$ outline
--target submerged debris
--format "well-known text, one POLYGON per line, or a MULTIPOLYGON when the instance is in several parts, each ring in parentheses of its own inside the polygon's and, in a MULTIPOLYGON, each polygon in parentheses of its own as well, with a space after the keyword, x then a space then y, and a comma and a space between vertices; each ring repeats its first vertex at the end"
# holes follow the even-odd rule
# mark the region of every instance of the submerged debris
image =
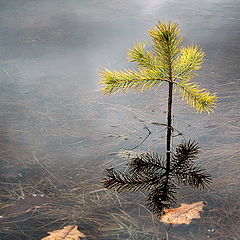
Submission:
POLYGON ((51 203, 52 201, 53 200, 41 194, 30 194, 28 195, 20 198, 13 204, 8 207, 7 208, 5 214, 7 217, 9 216, 26 214, 27 213, 43 207, 51 203))

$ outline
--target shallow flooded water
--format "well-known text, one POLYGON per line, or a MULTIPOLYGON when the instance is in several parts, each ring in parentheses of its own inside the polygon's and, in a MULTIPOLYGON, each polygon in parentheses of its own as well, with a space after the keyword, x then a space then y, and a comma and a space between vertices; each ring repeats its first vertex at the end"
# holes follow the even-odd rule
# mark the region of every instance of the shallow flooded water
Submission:
POLYGON ((0 0, 0 57, 1 103, 1 151, 0 170, 1 190, 0 194, 1 214, 0 238, 6 240, 41 239, 51 231, 75 224, 90 239, 144 239, 195 240, 211 239, 218 240, 240 240, 240 225, 239 221, 240 207, 239 121, 240 37, 239 16, 240 6, 238 1, 230 0, 179 1, 152 0, 146 1, 72 0, 68 1, 0 0), (178 196, 179 204, 205 201, 207 205, 201 215, 201 219, 194 220, 192 224, 173 227, 163 224, 144 207, 144 193, 115 194, 101 189, 104 168, 126 164, 116 156, 119 151, 135 148, 148 133, 144 127, 143 123, 151 130, 151 136, 136 150, 143 151, 156 151, 160 153, 165 151, 165 127, 151 123, 155 122, 164 123, 166 118, 166 91, 164 87, 153 92, 149 91, 142 94, 137 92, 106 97, 100 94, 100 90, 98 72, 105 67, 118 70, 127 67, 135 67, 126 60, 128 48, 138 41, 149 39, 147 33, 160 20, 168 20, 177 21, 181 25, 186 44, 197 43, 206 51, 206 61, 196 80, 204 87, 218 94, 219 102, 214 115, 198 115, 175 94, 174 101, 174 127, 184 134, 174 139, 174 144, 179 143, 183 139, 195 139, 202 148, 199 163, 212 175, 213 183, 209 189, 197 191, 186 187, 180 188, 178 196))

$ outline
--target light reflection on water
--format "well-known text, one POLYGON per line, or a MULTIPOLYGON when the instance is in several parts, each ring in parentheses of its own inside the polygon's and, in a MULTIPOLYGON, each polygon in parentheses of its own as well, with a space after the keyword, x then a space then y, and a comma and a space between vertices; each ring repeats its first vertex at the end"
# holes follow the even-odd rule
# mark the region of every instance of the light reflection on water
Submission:
MULTIPOLYGON (((213 239, 237 239, 239 233, 233 221, 239 211, 239 163, 238 159, 239 137, 239 26, 239 1, 215 0, 198 2, 194 1, 141 1, 23 1, 0 1, 0 68, 1 90, 1 180, 24 184, 23 176, 38 181, 39 170, 35 169, 37 164, 33 156, 65 179, 71 176, 72 181, 89 183, 88 189, 99 188, 100 174, 103 168, 120 163, 110 155, 122 149, 128 149, 136 146, 147 133, 139 119, 144 121, 153 132, 146 143, 141 146, 141 150, 164 151, 164 130, 150 123, 155 121, 165 122, 164 112, 166 105, 164 89, 153 94, 149 92, 143 94, 133 93, 122 96, 104 97, 99 94, 98 73, 103 67, 118 69, 132 66, 126 61, 127 50, 137 41, 147 39, 147 31, 159 20, 171 19, 180 23, 182 27, 186 43, 199 43, 207 53, 207 60, 197 80, 204 86, 219 95, 219 105, 214 116, 197 115, 188 107, 182 107, 180 98, 176 97, 174 108, 175 115, 174 124, 188 138, 195 138, 203 148, 201 160, 213 175, 214 180, 211 190, 191 193, 188 188, 178 199, 187 203, 189 194, 192 200, 206 200, 209 204, 208 211, 199 225, 194 224, 188 228, 180 227, 174 228, 172 239, 189 239, 194 232, 196 239, 203 239, 208 235, 213 239), (209 234, 206 225, 210 222, 219 231, 209 234), (231 212, 230 217, 226 217, 227 210, 231 212), (175 233, 181 233, 179 238, 176 237, 175 233)), ((17 196, 12 194, 12 202, 17 196)))

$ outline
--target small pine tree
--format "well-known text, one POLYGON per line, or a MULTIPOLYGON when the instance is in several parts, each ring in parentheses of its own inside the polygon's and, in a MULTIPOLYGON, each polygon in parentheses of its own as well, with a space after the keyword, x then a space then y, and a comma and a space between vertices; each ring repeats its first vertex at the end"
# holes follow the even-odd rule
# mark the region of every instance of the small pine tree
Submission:
POLYGON ((181 30, 178 24, 169 22, 159 22, 156 27, 150 30, 149 34, 152 40, 152 50, 146 50, 146 43, 137 43, 129 52, 129 62, 137 62, 137 70, 124 69, 123 71, 111 71, 105 68, 100 74, 102 82, 105 86, 101 91, 105 94, 112 94, 118 91, 124 93, 132 89, 140 89, 142 92, 152 87, 158 87, 165 82, 168 84, 167 132, 166 147, 166 157, 164 163, 155 155, 140 156, 133 161, 136 167, 138 165, 138 171, 132 171, 130 166, 130 172, 134 175, 128 176, 123 173, 118 173, 112 169, 108 169, 108 177, 104 182, 105 187, 121 191, 122 187, 126 185, 131 189, 130 184, 135 185, 134 190, 141 189, 145 187, 151 190, 149 196, 150 201, 149 206, 155 212, 159 212, 164 206, 159 203, 161 202, 174 200, 172 193, 175 185, 170 180, 171 173, 184 182, 196 187, 204 186, 210 182, 210 177, 204 174, 202 169, 193 166, 192 162, 196 157, 199 147, 193 142, 181 143, 176 149, 175 153, 171 153, 172 123, 172 106, 173 90, 175 89, 181 94, 183 99, 199 113, 207 112, 209 114, 213 112, 217 100, 217 96, 200 87, 196 82, 191 81, 193 77, 197 75, 196 71, 200 69, 204 59, 204 51, 196 45, 184 47, 179 45, 182 43, 181 30), (164 170, 165 173, 159 174, 159 169, 164 170), (150 177, 152 172, 155 172, 154 178, 150 177), (169 194, 163 194, 165 188, 165 193, 169 188, 169 194), (174 167, 174 163, 178 165, 178 170, 174 167), (163 175, 165 180, 163 182, 163 175))

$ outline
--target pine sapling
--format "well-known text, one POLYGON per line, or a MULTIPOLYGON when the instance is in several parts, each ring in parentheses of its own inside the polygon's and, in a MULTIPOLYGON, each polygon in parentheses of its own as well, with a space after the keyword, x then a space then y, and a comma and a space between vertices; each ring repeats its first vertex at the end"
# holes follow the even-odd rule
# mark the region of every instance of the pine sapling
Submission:
POLYGON ((125 69, 122 71, 111 71, 105 68, 100 74, 102 80, 101 84, 105 85, 101 92, 108 95, 118 92, 126 93, 130 90, 139 90, 142 92, 150 88, 158 87, 164 83, 168 85, 167 125, 166 153, 164 157, 159 157, 158 153, 150 153, 142 154, 130 160, 126 172, 117 171, 113 169, 107 169, 107 176, 103 182, 104 187, 108 189, 112 189, 119 192, 143 190, 148 191, 147 204, 150 210, 157 214, 161 215, 163 209, 170 207, 176 200, 174 196, 178 187, 179 182, 197 188, 203 188, 210 184, 211 180, 210 176, 205 174, 204 169, 194 164, 199 150, 199 146, 194 141, 182 142, 177 146, 174 152, 171 151, 171 144, 173 127, 172 126, 172 112, 173 90, 181 94, 182 98, 199 113, 212 113, 216 104, 217 96, 204 89, 202 89, 198 83, 192 81, 193 77, 197 75, 196 71, 200 69, 204 60, 204 53, 202 49, 196 45, 186 46, 181 46, 182 41, 181 30, 178 24, 170 22, 160 22, 148 32, 152 40, 152 49, 148 50, 145 43, 137 43, 129 52, 129 62, 137 62, 137 69, 125 69))

